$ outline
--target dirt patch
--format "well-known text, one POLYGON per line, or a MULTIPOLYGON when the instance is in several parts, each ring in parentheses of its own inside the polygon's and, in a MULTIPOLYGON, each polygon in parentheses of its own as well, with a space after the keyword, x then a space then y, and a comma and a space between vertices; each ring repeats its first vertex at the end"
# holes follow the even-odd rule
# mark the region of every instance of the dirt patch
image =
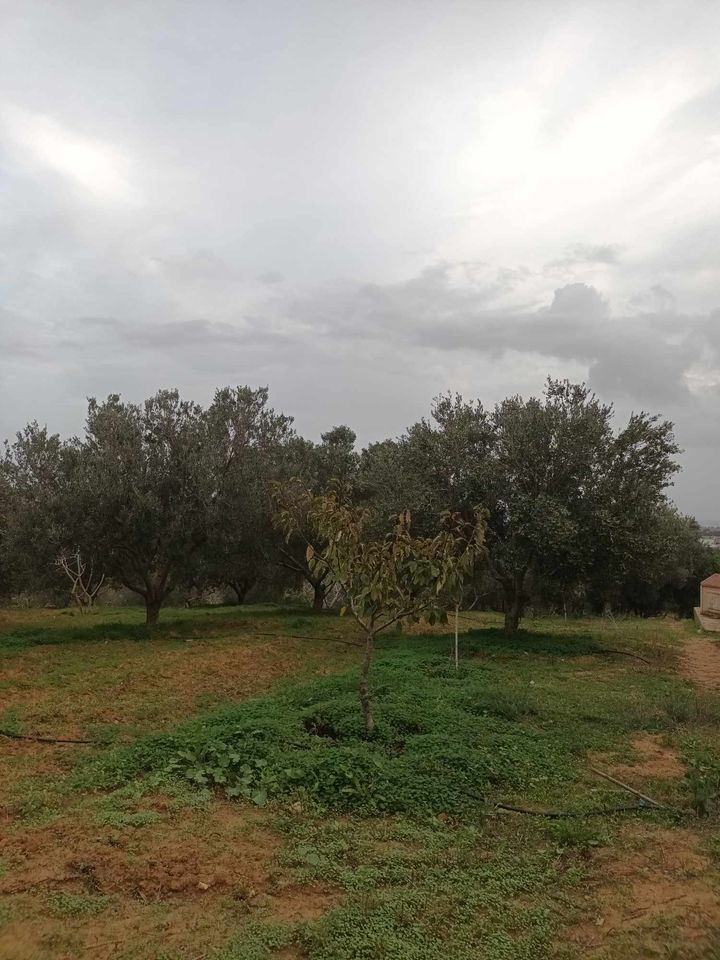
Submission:
POLYGON ((161 907, 134 902, 113 902, 106 911, 91 920, 60 919, 49 916, 46 905, 38 900, 23 903, 23 920, 12 922, 0 928, 0 955, 5 960, 76 960, 80 957, 91 957, 98 960, 114 960, 118 957, 137 956, 136 950, 141 947, 145 956, 157 957, 165 953, 196 957, 204 956, 208 948, 221 946, 232 934, 237 922, 231 915, 208 907, 204 902, 169 903, 161 907))
POLYGON ((5 836, 0 841, 0 856, 14 867, 0 879, 0 893, 12 894, 40 887, 68 892, 104 895, 120 893, 150 901, 170 895, 176 898, 199 896, 209 891, 230 890, 243 891, 263 888, 267 885, 272 861, 278 842, 252 811, 226 804, 218 804, 223 814, 217 817, 205 811, 195 811, 139 828, 102 827, 67 817, 45 826, 5 836))
POLYGON ((675 750, 662 742, 663 737, 654 735, 642 735, 632 740, 631 745, 638 758, 631 763, 617 763, 605 754, 591 754, 590 758, 593 764, 635 786, 639 779, 673 779, 683 777, 687 769, 675 750))
MULTIPOLYGON (((262 811, 218 800, 209 810, 185 811, 140 828, 99 827, 83 819, 67 817, 47 825, 0 838, 0 856, 9 869, 0 879, 0 894, 21 907, 22 919, 0 928, 0 956, 13 960, 74 958, 83 950, 92 950, 94 956, 107 958, 118 955, 118 945, 154 944, 166 950, 173 944, 186 950, 197 942, 203 948, 226 939, 241 918, 255 911, 266 917, 289 922, 313 919, 325 913, 338 899, 334 891, 289 884, 274 862, 280 840, 269 829, 262 811), (58 893, 75 897, 108 898, 109 907, 98 915, 80 920, 48 916, 49 899, 58 893)), ((162 796, 150 802, 148 809, 162 810, 168 807, 162 796)))
MULTIPOLYGON (((635 826, 627 830, 622 839, 631 849, 621 858, 613 851, 598 853, 594 859, 589 891, 585 896, 587 919, 569 930, 569 939, 585 951, 605 946, 629 933, 636 934, 633 949, 638 951, 644 929, 651 938, 655 927, 655 939, 648 940, 647 947, 657 943, 657 924, 661 922, 671 927, 682 942, 698 942, 716 928, 720 920, 720 893, 712 863, 698 848, 698 839, 690 830, 635 826)), ((646 956, 641 951, 633 956, 646 956)))
POLYGON ((33 732, 61 736, 75 736, 89 723, 120 724, 144 720, 155 728, 185 715, 209 697, 216 702, 229 699, 241 699, 267 689, 279 678, 297 671, 306 655, 301 642, 281 638, 281 655, 268 656, 266 647, 248 636, 237 640, 191 640, 179 647, 115 641, 100 648, 77 644, 73 648, 39 647, 23 652, 21 664, 16 658, 10 667, 0 666, 0 678, 4 683, 3 707, 21 710, 23 721, 33 726, 33 732))
MULTIPOLYGON (((39 646, 19 653, 9 661, 0 660, 1 710, 14 710, 20 720, 22 732, 43 736, 84 739, 93 734, 105 740, 109 729, 123 741, 145 733, 162 730, 198 711, 210 709, 223 702, 243 699, 268 691, 282 676, 330 673, 355 658, 355 650, 340 644, 325 644, 284 637, 279 627, 275 646, 251 634, 257 627, 272 628, 272 621, 256 621, 240 636, 167 644, 165 640, 136 642, 114 640, 104 643, 39 646)), ((12 800, 12 782, 34 774, 44 776, 67 769, 76 752, 94 748, 0 738, 0 757, 6 769, 0 781, 0 811, 12 800)))
POLYGON ((339 901, 338 894, 334 891, 328 891, 294 886, 283 889, 276 895, 269 898, 268 908, 274 917, 284 921, 296 922, 316 919, 324 914, 339 901))
POLYGON ((685 644, 683 655, 680 660, 679 669, 681 675, 700 686, 713 689, 720 689, 720 642, 698 636, 688 639, 685 644))

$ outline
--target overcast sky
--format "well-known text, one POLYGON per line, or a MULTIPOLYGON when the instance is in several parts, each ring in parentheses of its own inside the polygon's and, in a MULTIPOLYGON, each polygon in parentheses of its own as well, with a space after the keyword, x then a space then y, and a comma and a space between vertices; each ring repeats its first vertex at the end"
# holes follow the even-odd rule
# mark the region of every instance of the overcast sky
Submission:
POLYGON ((227 0, 0 0, 0 438, 35 418, 65 435, 81 430, 87 396, 118 392, 135 401, 172 384, 204 403, 219 384, 269 385, 274 406, 294 415, 298 429, 312 438, 340 421, 354 426, 362 443, 398 433, 427 412, 433 395, 451 389, 490 404, 511 393, 538 393, 547 375, 586 381, 624 416, 633 408, 658 412, 675 421, 685 467, 673 494, 679 506, 703 522, 720 521, 720 4, 716 0, 567 2, 503 0, 227 0))

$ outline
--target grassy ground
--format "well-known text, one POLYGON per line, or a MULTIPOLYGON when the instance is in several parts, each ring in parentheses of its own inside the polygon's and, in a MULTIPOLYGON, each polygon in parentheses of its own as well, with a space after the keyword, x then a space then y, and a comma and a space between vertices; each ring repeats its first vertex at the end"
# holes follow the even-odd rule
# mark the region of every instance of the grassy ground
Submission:
POLYGON ((447 628, 385 638, 372 669, 378 733, 370 742, 363 737, 354 689, 359 653, 354 624, 333 616, 267 607, 166 612, 155 638, 147 639, 138 610, 107 610, 85 617, 62 611, 0 611, 0 729, 10 733, 94 741, 78 745, 0 738, 0 956, 9 960, 89 957, 134 960, 508 960, 720 957, 720 851, 714 795, 720 770, 720 695, 684 675, 683 650, 692 642, 695 661, 705 655, 692 625, 670 621, 529 621, 523 634, 508 640, 493 615, 465 614, 460 671, 453 669, 447 628), (655 811, 594 773, 593 766, 632 785, 670 808, 655 811), (511 812, 497 804, 568 815, 559 818, 511 812))

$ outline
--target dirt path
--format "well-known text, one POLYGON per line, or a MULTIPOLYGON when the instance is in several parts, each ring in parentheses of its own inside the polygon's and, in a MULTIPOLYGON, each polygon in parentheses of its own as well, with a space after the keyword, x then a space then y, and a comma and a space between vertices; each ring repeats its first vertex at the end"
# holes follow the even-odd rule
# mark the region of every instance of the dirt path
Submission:
POLYGON ((681 675, 702 687, 715 689, 720 688, 720 642, 710 640, 705 637, 697 636, 687 640, 682 658, 680 662, 680 671, 681 675))

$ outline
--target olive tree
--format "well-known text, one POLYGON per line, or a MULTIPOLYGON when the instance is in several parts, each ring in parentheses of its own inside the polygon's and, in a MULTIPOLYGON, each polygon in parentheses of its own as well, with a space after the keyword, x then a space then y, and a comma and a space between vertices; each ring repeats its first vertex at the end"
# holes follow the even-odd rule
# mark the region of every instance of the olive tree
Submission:
MULTIPOLYGON (((284 479, 297 479, 306 490, 318 495, 331 483, 346 496, 352 495, 356 482, 358 457, 354 450, 356 435, 348 426, 335 427, 321 435, 321 442, 317 444, 296 436, 287 446, 281 472, 284 479)), ((303 579, 312 589, 314 610, 322 610, 331 584, 328 571, 324 568, 308 562, 306 548, 311 539, 317 540, 318 532, 314 519, 310 512, 310 501, 302 501, 309 509, 303 514, 300 500, 295 502, 294 516, 295 520, 294 527, 276 547, 280 565, 291 574, 303 579)))
POLYGON ((340 589, 346 603, 341 612, 352 615, 365 634, 365 650, 358 686, 358 695, 367 735, 373 734, 374 722, 369 684, 369 674, 376 636, 398 621, 425 618, 431 622, 447 618, 442 595, 446 589, 454 590, 464 577, 471 574, 483 541, 483 523, 478 519, 469 524, 457 515, 444 513, 439 531, 432 537, 419 538, 412 535, 410 511, 399 513, 391 533, 378 540, 370 538, 371 514, 367 508, 354 506, 342 500, 334 491, 315 496, 295 483, 278 492, 279 521, 289 537, 297 531, 297 516, 310 517, 317 545, 309 542, 306 549, 307 563, 340 589))
POLYGON ((182 400, 176 390, 162 390, 141 405, 124 402, 115 394, 102 401, 90 398, 84 437, 74 442, 77 455, 69 484, 75 540, 81 550, 98 554, 111 577, 144 600, 147 625, 156 625, 164 600, 179 574, 204 541, 213 482, 212 458, 207 443, 208 433, 201 408, 193 402, 182 400))
POLYGON ((421 420, 397 440, 374 445, 364 450, 359 481, 382 515, 400 508, 409 490, 421 510, 421 529, 427 529, 434 514, 446 508, 469 516, 476 503, 487 510, 487 568, 503 593, 506 631, 518 629, 526 600, 528 578, 532 572, 568 583, 588 582, 602 568, 608 582, 614 569, 620 577, 643 541, 653 540, 653 524, 666 502, 665 490, 677 468, 672 424, 645 413, 633 414, 626 425, 615 432, 613 407, 602 403, 586 386, 549 380, 543 398, 510 397, 487 411, 479 401, 467 402, 460 396, 443 396, 434 402, 431 421, 421 420))
POLYGON ((208 519, 208 536, 193 570, 202 582, 231 587, 239 604, 257 581, 274 577, 273 549, 278 538, 272 522, 271 481, 281 476, 289 445, 295 441, 291 418, 278 413, 268 406, 269 397, 267 388, 238 387, 234 389, 226 388, 217 392, 207 415, 209 438, 217 465, 217 482, 208 519))
POLYGON ((68 479, 75 453, 71 446, 33 421, 16 434, 12 443, 6 442, 0 465, 0 482, 2 537, 0 551, 6 590, 34 590, 55 589, 66 584, 56 564, 57 557, 72 546, 68 509, 69 502, 68 479))
POLYGON ((285 430, 290 422, 267 409, 267 390, 229 389, 219 390, 208 410, 181 398, 176 390, 163 390, 140 405, 124 402, 115 394, 102 402, 90 399, 84 438, 75 442, 77 455, 70 483, 75 541, 85 553, 86 546, 101 557, 105 571, 114 579, 144 599, 148 626, 156 623, 168 591, 191 576, 200 561, 200 552, 216 535, 226 517, 230 528, 243 508, 252 511, 252 471, 261 458, 263 445, 271 433, 285 430))

